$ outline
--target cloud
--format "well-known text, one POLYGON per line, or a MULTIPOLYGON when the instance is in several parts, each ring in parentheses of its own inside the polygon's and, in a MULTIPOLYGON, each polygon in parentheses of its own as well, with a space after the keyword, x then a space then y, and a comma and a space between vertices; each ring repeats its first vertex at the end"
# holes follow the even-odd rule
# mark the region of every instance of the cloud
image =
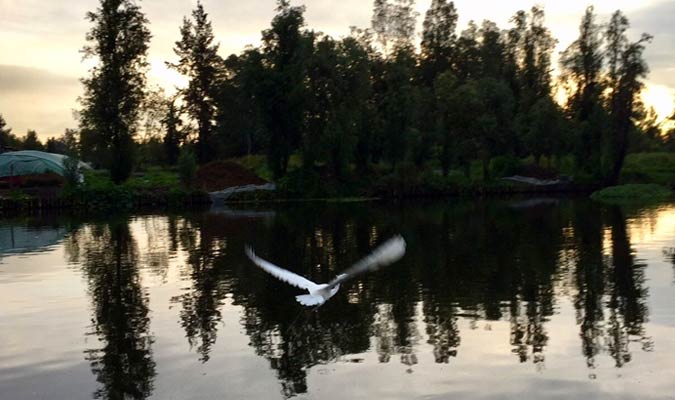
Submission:
MULTIPOLYGON (((0 113, 14 122, 15 131, 23 132, 30 127, 38 130, 62 132, 65 127, 74 126, 70 110, 76 106, 75 100, 82 90, 76 78, 85 77, 92 62, 83 62, 80 50, 85 43, 85 35, 92 25, 85 18, 87 11, 94 11, 99 4, 98 0, 75 0, 67 2, 36 0, 0 0, 0 83, 0 113), (47 121, 62 121, 59 128, 51 122, 43 127, 42 122, 47 121), (44 106, 44 110, 36 110, 36 104, 44 106), (22 103, 28 109, 19 109, 22 103)), ((637 38, 642 31, 655 35, 654 42, 648 45, 645 56, 651 69, 649 80, 652 84, 675 88, 675 25, 671 20, 675 12, 675 2, 660 0, 617 0, 612 2, 596 2, 599 23, 607 21, 611 12, 618 7, 624 11, 632 23, 631 37, 637 38)), ((544 5, 548 25, 559 42, 556 53, 567 47, 578 35, 578 24, 589 0, 516 0, 505 2, 486 0, 455 0, 459 16, 459 30, 463 29, 468 20, 492 19, 503 28, 507 28, 509 18, 519 9, 528 9, 535 4, 544 5)), ((275 13, 276 0, 201 0, 211 21, 222 56, 241 52, 247 44, 259 45, 262 30, 267 29, 275 13)), ((180 79, 163 67, 165 61, 176 62, 172 48, 180 36, 179 29, 185 16, 189 17, 196 4, 196 0, 143 0, 138 3, 150 22, 152 37, 148 58, 152 66, 148 81, 171 86, 180 79)), ((372 0, 291 0, 292 5, 306 4, 305 20, 307 28, 337 37, 348 34, 350 26, 369 27, 372 10, 372 0)), ((417 0, 418 31, 431 0, 417 0)))
POLYGON ((20 136, 24 134, 27 129, 36 129, 41 140, 45 140, 47 137, 60 135, 66 127, 74 127, 75 123, 72 118, 72 109, 76 107, 76 100, 81 91, 81 85, 77 78, 56 74, 42 69, 11 65, 0 65, 0 112, 3 116, 14 133, 20 136))
POLYGON ((53 73, 49 71, 36 68, 11 65, 0 65, 0 92, 6 93, 11 92, 40 91, 45 91, 50 92, 59 91, 65 88, 71 88, 79 83, 78 79, 53 73))
POLYGON ((636 39, 640 33, 645 32, 654 35, 652 43, 648 44, 645 51, 645 56, 651 71, 649 76, 650 80, 661 85, 665 85, 675 89, 675 24, 673 24, 672 18, 675 13, 675 2, 663 2, 641 10, 631 15, 628 15, 631 25, 631 32, 636 39))

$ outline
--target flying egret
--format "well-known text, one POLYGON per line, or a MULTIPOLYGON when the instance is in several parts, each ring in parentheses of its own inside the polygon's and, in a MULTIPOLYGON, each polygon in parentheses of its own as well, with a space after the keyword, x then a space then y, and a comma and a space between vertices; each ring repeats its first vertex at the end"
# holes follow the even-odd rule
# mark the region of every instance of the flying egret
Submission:
POLYGON ((247 255, 251 261, 273 276, 285 282, 297 287, 308 290, 309 294, 296 296, 296 300, 301 304, 307 306, 319 306, 335 295, 338 291, 341 283, 363 273, 374 270, 397 261, 405 254, 406 244, 405 240, 400 236, 395 236, 387 241, 371 252, 372 253, 360 260, 328 283, 324 284, 317 284, 301 276, 277 266, 257 256, 249 245, 245 250, 247 255))

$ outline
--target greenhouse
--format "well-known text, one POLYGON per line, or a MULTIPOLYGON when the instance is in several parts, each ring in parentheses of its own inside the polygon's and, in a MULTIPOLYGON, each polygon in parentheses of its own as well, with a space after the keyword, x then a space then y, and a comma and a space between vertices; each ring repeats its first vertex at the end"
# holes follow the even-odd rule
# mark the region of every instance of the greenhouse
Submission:
MULTIPOLYGON (((0 154, 0 178, 47 173, 51 172, 64 176, 64 169, 63 160, 68 157, 63 155, 38 151, 28 150, 23 151, 18 151, 8 152, 0 154)), ((79 162, 80 169, 84 168, 89 169, 90 167, 84 163, 79 162)))

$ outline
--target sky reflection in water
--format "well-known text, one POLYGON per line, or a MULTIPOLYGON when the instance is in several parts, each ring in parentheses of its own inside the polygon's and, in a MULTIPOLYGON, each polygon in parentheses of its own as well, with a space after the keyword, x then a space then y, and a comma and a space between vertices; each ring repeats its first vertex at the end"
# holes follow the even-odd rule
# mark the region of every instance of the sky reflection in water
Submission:
POLYGON ((466 398, 667 398, 675 393, 675 232, 675 205, 634 208, 603 207, 584 200, 544 200, 399 204, 291 205, 274 209, 83 219, 48 217, 0 221, 0 344, 0 398, 17 399, 41 397, 78 399, 209 398, 466 398), (345 285, 336 296, 315 312, 298 305, 293 296, 301 292, 273 278, 251 264, 242 249, 252 243, 261 256, 315 281, 326 282, 384 240, 400 232, 408 241, 407 255, 400 262, 345 285), (46 238, 39 246, 25 246, 32 238, 46 238))

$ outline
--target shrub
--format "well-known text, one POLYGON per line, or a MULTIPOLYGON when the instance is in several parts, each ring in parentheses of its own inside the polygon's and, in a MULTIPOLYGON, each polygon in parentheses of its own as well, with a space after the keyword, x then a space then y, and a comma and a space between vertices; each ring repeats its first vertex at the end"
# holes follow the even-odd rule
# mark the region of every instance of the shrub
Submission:
POLYGON ((181 183, 184 187, 189 188, 193 186, 197 169, 197 165, 196 158, 193 152, 187 149, 183 149, 180 154, 178 161, 178 166, 179 178, 181 183))
POLYGON ((79 160, 74 157, 69 156, 64 158, 62 162, 63 163, 65 184, 68 188, 72 188, 76 187, 81 183, 82 177, 79 168, 79 160))
POLYGON ((515 175, 519 174, 522 166, 521 160, 514 156, 505 155, 501 156, 498 156, 492 159, 490 165, 490 174, 492 178, 498 178, 515 175))
POLYGON ((632 202, 655 201, 659 201, 667 199, 672 196, 672 192, 667 188, 660 185, 652 184, 628 184, 626 185, 614 186, 605 188, 595 192, 591 195, 592 199, 597 201, 612 202, 632 202))

